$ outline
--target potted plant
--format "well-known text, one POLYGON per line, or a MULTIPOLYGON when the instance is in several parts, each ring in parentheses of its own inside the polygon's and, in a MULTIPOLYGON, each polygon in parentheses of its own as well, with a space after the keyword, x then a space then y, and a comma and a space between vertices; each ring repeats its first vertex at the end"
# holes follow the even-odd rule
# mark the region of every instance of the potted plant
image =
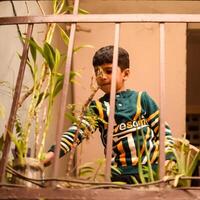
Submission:
MULTIPOLYGON (((14 158, 12 164, 14 169, 27 176, 36 178, 37 176, 41 177, 43 169, 41 165, 41 161, 44 157, 44 148, 47 135, 51 121, 52 111, 55 98, 62 88, 63 82, 63 75, 60 71, 60 67, 66 61, 66 57, 62 55, 59 49, 55 48, 52 43, 54 34, 57 28, 63 41, 68 46, 69 38, 67 33, 63 27, 55 23, 51 23, 47 25, 47 30, 45 34, 45 38, 42 44, 39 44, 33 37, 28 41, 30 46, 30 55, 27 61, 27 66, 28 66, 32 76, 32 85, 26 92, 22 94, 18 106, 18 110, 15 123, 15 133, 9 133, 12 140, 15 146, 13 153, 14 158), (22 109, 25 101, 28 101, 28 108, 24 119, 19 110, 22 109), (34 144, 30 152, 29 146, 30 142, 34 144), (31 135, 33 131, 34 139, 31 140, 31 135), (29 170, 32 170, 32 176, 28 176, 31 174, 29 170)), ((65 0, 53 0, 53 14, 57 15, 72 11, 73 6, 68 6, 65 0)), ((17 173, 15 172, 13 180, 18 183, 22 183, 16 177, 17 173)), ((71 80, 78 74, 75 72, 71 72, 70 77, 71 80)), ((85 11, 80 9, 80 13, 88 13, 85 11)), ((76 51, 84 46, 73 49, 76 51)), ((24 42, 24 38, 20 38, 24 42)), ((8 172, 12 172, 11 168, 8 172)))
POLYGON ((174 148, 173 152, 175 156, 176 160, 176 163, 172 164, 170 162, 168 166, 166 166, 167 175, 173 178, 174 180, 173 186, 175 187, 178 186, 190 186, 191 184, 191 179, 184 179, 184 177, 190 177, 193 175, 194 171, 198 164, 200 156, 200 149, 190 144, 190 142, 186 139, 185 135, 183 138, 174 138, 174 148))

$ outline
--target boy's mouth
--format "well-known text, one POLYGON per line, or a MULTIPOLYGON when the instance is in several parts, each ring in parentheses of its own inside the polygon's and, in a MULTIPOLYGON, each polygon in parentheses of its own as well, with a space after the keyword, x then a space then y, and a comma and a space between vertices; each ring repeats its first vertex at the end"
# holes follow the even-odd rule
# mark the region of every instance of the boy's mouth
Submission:
POLYGON ((104 83, 100 85, 102 86, 100 87, 105 86, 109 86, 111 84, 109 83, 104 83))

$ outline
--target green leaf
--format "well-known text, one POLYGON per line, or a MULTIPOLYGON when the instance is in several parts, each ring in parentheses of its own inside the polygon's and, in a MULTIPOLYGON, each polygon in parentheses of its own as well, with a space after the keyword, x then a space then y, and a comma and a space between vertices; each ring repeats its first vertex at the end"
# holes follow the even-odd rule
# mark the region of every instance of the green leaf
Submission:
POLYGON ((68 46, 69 42, 69 37, 65 31, 60 27, 62 26, 56 25, 59 27, 61 36, 65 44, 68 46))
POLYGON ((197 165, 200 158, 200 151, 198 151, 198 154, 197 152, 192 161, 192 162, 188 168, 187 174, 185 175, 189 176, 193 176, 192 175, 197 165))
POLYGON ((56 0, 54 4, 54 14, 60 14, 58 13, 62 12, 63 8, 64 9, 66 1, 65 3, 65 0, 56 0))
MULTIPOLYGON (((26 64, 29 66, 31 74, 33 78, 34 79, 35 79, 34 72, 34 68, 30 62, 28 58, 26 64)), ((17 54, 21 61, 22 57, 18 51, 17 54)))
MULTIPOLYGON (((32 38, 29 40, 30 47, 31 45, 33 49, 34 47, 38 52, 39 50, 39 52, 43 57, 43 50, 36 41, 32 38)), ((33 57, 34 59, 34 54, 33 57)), ((36 55, 35 54, 35 56, 36 56, 36 55)))
POLYGON ((35 64, 36 61, 37 53, 36 45, 34 45, 33 46, 34 41, 32 38, 31 40, 33 40, 32 44, 31 42, 30 45, 30 49, 31 55, 35 64))
POLYGON ((55 87, 53 91, 53 97, 54 97, 61 91, 63 87, 63 83, 64 75, 59 73, 55 74, 57 75, 57 79, 55 85, 55 87))
POLYGON ((4 133, 0 138, 0 151, 4 150, 3 149, 4 139, 4 133))
POLYGON ((73 51, 74 53, 83 48, 94 48, 94 46, 90 45, 81 45, 81 46, 74 48, 73 51))
POLYGON ((24 152, 25 148, 25 145, 23 141, 22 140, 18 140, 20 139, 14 134, 10 132, 7 133, 9 134, 12 141, 14 143, 16 147, 18 155, 17 153, 17 155, 21 161, 23 158, 23 157, 25 150, 24 152))
MULTIPOLYGON (((89 14, 89 12, 83 9, 80 9, 79 7, 78 12, 80 14, 89 14)), ((74 7, 72 6, 68 6, 67 10, 71 13, 73 13, 73 11, 74 7)))
POLYGON ((56 13, 57 7, 57 1, 59 0, 53 0, 53 12, 56 13))
POLYGON ((44 57, 51 71, 53 71, 53 70, 55 63, 55 52, 52 46, 46 42, 45 43, 43 49, 44 53, 44 57))
MULTIPOLYGON (((39 94, 38 100, 36 104, 36 108, 38 106, 43 98, 44 94, 44 92, 43 92, 39 94)), ((47 94, 46 94, 45 98, 49 95, 47 94)))
POLYGON ((145 138, 143 130, 141 128, 141 132, 144 143, 145 151, 147 159, 147 166, 145 166, 148 173, 148 178, 150 181, 154 181, 153 172, 152 165, 151 165, 149 152, 147 148, 146 142, 146 138, 145 138))
POLYGON ((135 177, 133 176, 131 176, 131 178, 134 183, 135 184, 139 184, 139 183, 135 177))
POLYGON ((105 177, 105 173, 101 173, 97 174, 98 176, 99 177, 105 177))
POLYGON ((16 135, 18 136, 18 137, 22 135, 23 130, 22 125, 19 118, 17 118, 15 122, 16 135))
POLYGON ((69 77, 70 81, 71 82, 75 82, 75 78, 78 76, 79 78, 81 76, 79 72, 74 71, 70 71, 70 79, 69 77))
POLYGON ((93 169, 92 171, 90 170, 83 170, 82 172, 82 169, 79 173, 79 176, 87 176, 92 173, 93 173, 93 169))
POLYGON ((0 118, 4 118, 5 116, 5 107, 4 109, 3 105, 0 104, 0 118))
POLYGON ((101 159, 97 159, 96 162, 98 165, 103 165, 105 162, 105 158, 99 158, 101 159))
POLYGON ((118 181, 113 181, 112 183, 116 184, 117 185, 121 185, 128 184, 126 182, 118 181))
POLYGON ((140 179, 143 184, 146 183, 144 176, 142 165, 142 157, 140 149, 140 141, 138 132, 140 131, 136 130, 137 138, 136 136, 137 141, 136 139, 137 143, 137 147, 138 157, 138 171, 140 179))
POLYGON ((28 65, 33 79, 35 79, 35 77, 34 68, 30 62, 30 61, 27 60, 27 65, 28 65))
POLYGON ((56 49, 55 52, 55 68, 54 66, 55 70, 56 71, 57 71, 60 63, 61 55, 58 49, 56 49))
POLYGON ((121 171, 115 167, 113 166, 111 166, 111 168, 112 174, 119 175, 121 174, 121 171))
POLYGON ((79 167, 79 170, 93 170, 93 167, 89 166, 83 166, 79 167))
POLYGON ((83 9, 79 8, 78 10, 79 14, 89 14, 89 12, 83 9))
POLYGON ((79 122, 78 121, 76 117, 70 113, 69 114, 67 111, 66 116, 68 119, 69 120, 73 123, 77 122, 75 123, 79 122))

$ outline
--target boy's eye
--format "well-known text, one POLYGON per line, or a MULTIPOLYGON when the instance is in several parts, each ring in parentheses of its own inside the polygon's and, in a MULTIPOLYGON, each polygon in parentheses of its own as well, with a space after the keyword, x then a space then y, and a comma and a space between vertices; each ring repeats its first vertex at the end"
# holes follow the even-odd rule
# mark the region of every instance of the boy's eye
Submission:
POLYGON ((112 73, 112 68, 103 69, 99 67, 95 69, 95 73, 97 77, 100 77, 104 75, 111 75, 112 73))
POLYGON ((107 74, 112 74, 112 69, 106 69, 104 72, 107 74))

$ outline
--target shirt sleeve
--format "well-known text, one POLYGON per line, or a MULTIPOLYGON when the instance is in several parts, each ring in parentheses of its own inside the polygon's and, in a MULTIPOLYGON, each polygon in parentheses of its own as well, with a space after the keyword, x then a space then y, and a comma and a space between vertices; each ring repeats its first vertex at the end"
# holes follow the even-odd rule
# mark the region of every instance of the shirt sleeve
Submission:
MULTIPOLYGON (((79 117, 77 118, 77 122, 72 124, 68 129, 68 130, 64 132, 61 138, 60 147, 60 157, 64 156, 64 155, 70 151, 73 145, 77 145, 81 143, 84 139, 89 137, 91 133, 92 134, 93 134, 98 126, 98 117, 95 111, 94 106, 95 106, 93 101, 85 112, 84 117, 79 117), (76 136, 76 140, 75 138, 76 136)), ((55 145, 52 145, 50 149, 48 150, 54 152, 55 150, 55 145)))
MULTIPOLYGON (((151 129, 154 131, 156 138, 156 140, 159 140, 159 130, 160 116, 159 109, 157 105, 153 99, 145 92, 143 92, 142 97, 142 105, 145 109, 145 116, 151 129)), ((167 154, 172 152, 173 147, 174 143, 172 136, 172 133, 170 128, 167 122, 165 122, 165 150, 167 154)), ((168 158, 168 155, 167 156, 168 158)))

